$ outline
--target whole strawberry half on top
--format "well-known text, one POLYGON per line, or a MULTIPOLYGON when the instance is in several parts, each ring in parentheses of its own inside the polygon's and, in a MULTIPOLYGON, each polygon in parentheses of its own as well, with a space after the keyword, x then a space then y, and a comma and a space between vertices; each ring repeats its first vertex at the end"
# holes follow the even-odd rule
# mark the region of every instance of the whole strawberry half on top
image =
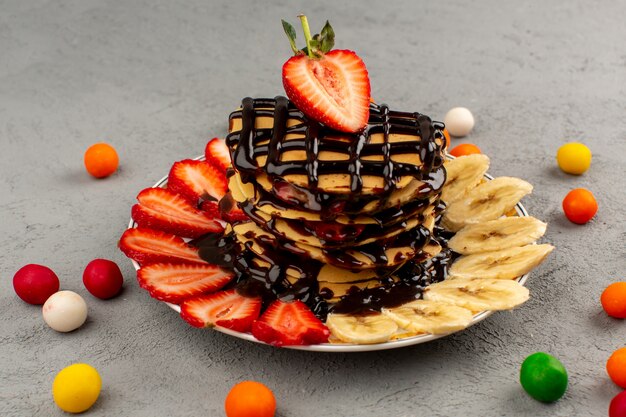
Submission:
POLYGON ((345 132, 358 132, 366 126, 369 116, 370 92, 370 83, 368 73, 364 63, 352 50, 331 50, 334 45, 334 31, 327 21, 321 32, 312 37, 306 16, 300 15, 307 46, 301 50, 297 49, 295 42, 296 34, 294 27, 286 21, 282 21, 283 27, 289 39, 291 47, 295 55, 284 64, 282 70, 283 84, 288 98, 307 116, 333 129, 345 132))

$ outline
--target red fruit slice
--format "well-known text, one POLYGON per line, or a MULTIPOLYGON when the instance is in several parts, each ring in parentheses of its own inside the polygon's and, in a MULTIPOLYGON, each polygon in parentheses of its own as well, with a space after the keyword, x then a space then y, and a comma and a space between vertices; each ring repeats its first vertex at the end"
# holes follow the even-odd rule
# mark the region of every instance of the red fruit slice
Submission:
POLYGON ((137 279, 141 287, 147 290, 153 298, 172 303, 179 303, 188 298, 199 295, 214 292, 222 288, 231 281, 234 276, 232 272, 226 271, 216 265, 204 264, 183 264, 159 263, 142 267, 137 274, 137 279))
POLYGON ((241 221, 247 221, 250 219, 249 218, 239 207, 235 206, 230 211, 221 213, 221 215, 225 221, 230 222, 228 223, 233 223, 241 221))
POLYGON ((200 210, 201 210, 206 213, 208 217, 216 219, 221 219, 221 215, 218 202, 214 201, 203 201, 200 205, 200 210))
POLYGON ((212 138, 207 144, 205 148, 205 157, 208 162, 224 170, 225 170, 231 166, 231 159, 229 150, 225 142, 217 138, 212 138))
POLYGON ((214 294, 195 297, 185 300, 181 305, 181 317, 191 325, 197 327, 219 326, 231 329, 240 332, 248 332, 252 324, 259 316, 261 307, 261 297, 245 297, 237 293, 235 289, 231 290, 223 291, 214 294))
POLYGON ((222 170, 207 162, 188 159, 174 163, 169 174, 167 188, 174 192, 183 196, 195 205, 200 198, 220 200, 227 193, 227 182, 225 174, 222 170))
POLYGON ((365 227, 364 225, 352 224, 342 224, 322 222, 306 222, 309 227, 313 230, 315 235, 319 238, 326 241, 339 242, 356 239, 363 231, 365 227))
POLYGON ((285 302, 278 300, 270 305, 259 320, 255 321, 252 327, 252 334, 259 340, 275 346, 296 345, 303 345, 323 343, 327 342, 330 334, 328 329, 311 311, 302 301, 285 302))
POLYGON ((119 242, 119 247, 125 255, 141 264, 164 262, 170 262, 181 263, 185 262, 202 263, 206 263, 198 256, 198 249, 185 243, 183 239, 177 236, 152 229, 144 228, 140 228, 127 229, 123 234, 119 242))
POLYGON ((137 197, 139 204, 134 205, 132 209, 132 216, 139 226, 155 229, 185 237, 195 238, 207 233, 221 233, 223 229, 222 225, 208 214, 192 206, 186 199, 170 190, 161 188, 149 188, 140 192, 137 197))
POLYGON ((345 132, 356 132, 361 130, 366 126, 369 116, 370 92, 370 83, 368 73, 364 63, 353 51, 345 50, 333 50, 318 58, 312 59, 305 55, 298 55, 291 58, 283 65, 282 71, 284 88, 289 99, 303 112, 309 117, 334 129, 345 132))

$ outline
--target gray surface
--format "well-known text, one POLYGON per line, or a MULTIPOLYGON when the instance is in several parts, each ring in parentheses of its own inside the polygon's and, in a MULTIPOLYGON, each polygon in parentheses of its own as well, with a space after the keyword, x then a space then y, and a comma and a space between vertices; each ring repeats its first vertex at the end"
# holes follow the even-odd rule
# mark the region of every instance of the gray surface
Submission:
POLYGON ((624 51, 626 2, 489 1, 471 7, 461 0, 446 2, 362 2, 357 5, 276 1, 139 1, 0 1, 0 234, 0 416, 62 416, 51 400, 50 386, 56 371, 78 360, 90 363, 100 371, 104 384, 101 397, 89 416, 220 416, 227 391, 237 380, 261 380, 275 391, 280 416, 603 416, 617 388, 607 378, 604 368, 607 357, 626 340, 625 323, 605 317, 597 300, 603 288, 613 280, 624 279, 624 217, 626 56, 624 51), (532 214, 551 223, 545 240, 558 248, 530 279, 532 300, 514 312, 499 313, 469 330, 425 345, 371 354, 317 354, 275 349, 192 328, 136 286, 132 265, 116 248, 137 192, 164 175, 175 160, 200 154, 208 137, 225 133, 227 113, 244 97, 281 94, 280 67, 290 52, 278 20, 307 10, 315 29, 329 16, 338 34, 337 47, 356 49, 368 65, 375 98, 398 109, 423 111, 439 119, 453 106, 463 105, 473 110, 478 123, 470 138, 492 157, 492 174, 524 177, 535 185, 534 194, 523 202, 532 214), (25 263, 42 263, 56 270, 64 289, 76 290, 88 300, 90 314, 87 325, 72 334, 58 334, 45 326, 39 308, 25 304, 14 295, 10 278, 25 263), (519 365, 525 356, 536 351, 550 351, 564 362, 571 376, 567 396, 552 406, 536 402, 523 393, 517 381, 519 365), (107 302, 92 298, 81 285, 82 268, 96 256, 118 261, 126 277, 124 295, 107 302), (101 182, 88 177, 81 164, 84 150, 99 139, 112 143, 122 156, 118 174, 101 182), (560 206, 565 192, 574 187, 589 187, 599 200, 600 210, 592 224, 577 227, 564 219, 560 206), (594 152, 592 169, 580 178, 560 173, 553 159, 558 145, 571 140, 585 141, 594 152))

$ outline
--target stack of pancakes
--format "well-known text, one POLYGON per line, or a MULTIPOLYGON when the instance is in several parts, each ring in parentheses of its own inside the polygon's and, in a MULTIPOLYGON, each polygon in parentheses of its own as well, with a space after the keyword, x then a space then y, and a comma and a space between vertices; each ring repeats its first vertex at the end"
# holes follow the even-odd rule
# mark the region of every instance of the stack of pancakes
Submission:
POLYGON ((421 263, 437 255, 442 250, 433 232, 440 209, 440 192, 445 181, 443 125, 417 113, 393 112, 383 105, 371 104, 369 123, 363 132, 351 134, 335 131, 309 119, 283 96, 272 99, 244 99, 241 108, 230 115, 230 133, 226 139, 231 155, 234 169, 229 178, 230 195, 251 221, 233 224, 233 232, 242 249, 240 257, 247 273, 274 286, 279 279, 282 290, 310 288, 314 280, 318 294, 329 302, 337 302, 346 294, 390 284, 399 279, 393 273, 408 262, 421 263))

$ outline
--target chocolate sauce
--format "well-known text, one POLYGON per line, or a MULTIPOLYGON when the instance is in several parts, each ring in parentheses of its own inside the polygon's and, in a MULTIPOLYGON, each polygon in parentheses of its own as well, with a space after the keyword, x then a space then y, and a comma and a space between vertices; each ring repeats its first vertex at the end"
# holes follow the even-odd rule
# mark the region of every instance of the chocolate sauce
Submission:
POLYGON ((335 304, 331 306, 329 312, 347 314, 366 314, 380 311, 383 308, 392 308, 421 298, 423 291, 427 286, 445 279, 447 275, 447 271, 452 259, 450 249, 445 249, 437 255, 423 262, 416 260, 409 261, 394 274, 400 279, 397 283, 392 281, 375 288, 359 289, 354 286, 354 291, 350 291, 335 304))
MULTIPOLYGON (((349 143, 332 138, 338 133, 308 118, 286 98, 278 96, 274 99, 258 99, 244 98, 241 109, 231 113, 230 120, 241 119, 242 130, 230 133, 226 139, 234 165, 245 183, 255 183, 255 178, 262 173, 266 173, 271 181, 277 181, 288 175, 305 175, 308 180, 307 187, 300 189, 313 197, 303 207, 311 210, 323 212, 334 200, 348 200, 342 208, 344 213, 358 213, 369 201, 382 200, 394 189, 399 178, 409 176, 425 181, 435 170, 443 165, 443 148, 435 142, 443 143, 443 125, 421 114, 390 111, 386 105, 371 104, 369 123, 362 132, 352 134, 344 133, 340 135, 351 139, 349 143), (338 194, 325 193, 317 187, 320 174, 350 174, 350 193, 338 194), (364 175, 382 177, 384 186, 380 193, 363 193, 363 179, 364 175), (420 155, 421 166, 393 161, 393 155, 413 153, 420 155), (304 151, 307 156, 305 161, 281 161, 282 152, 291 150, 304 151), (332 161, 322 161, 318 157, 323 150, 347 154, 348 160, 332 161), (256 117, 273 117, 273 128, 255 128, 256 117), (392 134, 416 135, 417 140, 391 143, 388 137, 392 134), (373 134, 382 134, 384 139, 382 144, 369 143, 373 134), (373 155, 383 155, 383 161, 372 161, 364 158, 373 155), (256 159, 261 156, 266 156, 265 166, 259 166, 256 159), (302 138, 285 140, 287 135, 296 135, 302 138), (287 120, 295 120, 298 122, 287 127, 287 120)), ((442 175, 438 182, 441 186, 445 180, 445 170, 441 170, 442 175)))

